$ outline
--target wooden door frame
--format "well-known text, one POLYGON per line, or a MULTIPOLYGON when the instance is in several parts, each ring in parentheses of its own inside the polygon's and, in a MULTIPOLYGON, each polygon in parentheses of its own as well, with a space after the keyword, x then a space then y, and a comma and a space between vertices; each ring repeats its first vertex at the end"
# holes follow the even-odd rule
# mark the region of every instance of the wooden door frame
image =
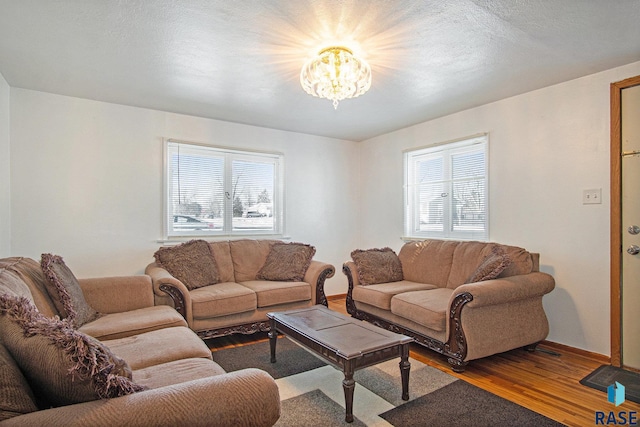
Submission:
POLYGON ((610 159, 611 163, 610 174, 610 195, 611 199, 610 212, 610 237, 611 241, 610 252, 610 292, 611 364, 618 367, 622 367, 622 348, 621 331, 622 301, 621 297, 622 251, 622 192, 622 173, 621 166, 622 154, 621 103, 621 93, 623 89, 640 85, 640 76, 636 76, 610 84, 610 118, 611 122, 610 129, 610 159))

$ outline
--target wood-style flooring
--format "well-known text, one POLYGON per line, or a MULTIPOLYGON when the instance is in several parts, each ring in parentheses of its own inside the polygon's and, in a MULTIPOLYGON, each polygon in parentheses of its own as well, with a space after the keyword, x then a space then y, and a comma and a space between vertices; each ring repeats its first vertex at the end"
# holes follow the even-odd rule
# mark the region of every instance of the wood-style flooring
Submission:
MULTIPOLYGON (((569 426, 596 426, 596 411, 603 411, 608 415, 609 411, 637 411, 636 420, 640 417, 640 404, 628 401, 617 407, 607 401, 606 393, 581 385, 579 381, 601 365, 608 364, 608 360, 602 356, 551 343, 544 343, 539 346, 539 351, 531 353, 519 349, 470 362, 465 372, 457 375, 450 369, 445 357, 416 344, 412 344, 410 357, 462 379, 481 388, 569 426)), ((212 350, 243 345, 261 340, 267 340, 266 334, 256 334, 248 336, 238 335, 206 340, 212 350)), ((345 298, 334 298, 329 301, 329 308, 346 314, 345 298)))

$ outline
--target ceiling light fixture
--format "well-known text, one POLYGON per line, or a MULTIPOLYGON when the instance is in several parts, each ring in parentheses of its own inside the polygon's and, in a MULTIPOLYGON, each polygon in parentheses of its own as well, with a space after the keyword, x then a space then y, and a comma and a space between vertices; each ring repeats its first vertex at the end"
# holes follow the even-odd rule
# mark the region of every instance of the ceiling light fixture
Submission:
POLYGON ((336 110, 340 101, 347 98, 353 98, 365 93, 371 86, 371 69, 367 62, 355 56, 350 49, 338 46, 326 48, 320 51, 318 56, 308 61, 301 70, 300 81, 303 88, 310 95, 331 100, 336 110))

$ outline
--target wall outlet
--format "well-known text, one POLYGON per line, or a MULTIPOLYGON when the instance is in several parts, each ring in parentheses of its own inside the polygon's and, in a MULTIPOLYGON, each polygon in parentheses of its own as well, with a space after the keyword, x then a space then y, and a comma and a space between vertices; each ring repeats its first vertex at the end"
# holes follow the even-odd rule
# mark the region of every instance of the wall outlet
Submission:
POLYGON ((583 204, 601 204, 601 196, 602 198, 601 189, 599 188, 597 189, 593 189, 583 190, 583 204))

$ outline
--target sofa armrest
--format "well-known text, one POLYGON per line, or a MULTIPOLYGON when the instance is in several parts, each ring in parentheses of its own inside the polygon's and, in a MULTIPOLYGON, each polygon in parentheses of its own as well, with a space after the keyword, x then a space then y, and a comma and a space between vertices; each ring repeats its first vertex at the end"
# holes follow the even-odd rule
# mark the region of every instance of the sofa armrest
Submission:
POLYGON ((350 283, 355 287, 360 285, 359 280, 357 269, 355 262, 351 261, 346 261, 343 265, 343 271, 350 279, 350 283))
POLYGON ((315 304, 320 304, 328 306, 328 304, 324 289, 324 286, 326 279, 333 277, 335 273, 335 267, 330 264, 315 260, 312 260, 309 267, 306 272, 304 277, 304 281, 310 284, 315 290, 315 304))
POLYGON ((146 275, 137 275, 135 276, 105 277, 99 278, 87 278, 78 280, 84 296, 89 305, 99 312, 104 313, 113 313, 124 312, 154 306, 154 298, 151 279, 146 275))
POLYGON ((94 401, 37 411, 5 420, 0 424, 10 426, 37 425, 82 427, 90 425, 96 427, 135 426, 196 426, 200 425, 215 426, 272 426, 280 417, 280 404, 278 387, 272 377, 264 371, 255 369, 242 370, 145 391, 121 397, 94 401))
POLYGON ((507 303, 529 298, 542 296, 552 291, 555 286, 555 280, 551 275, 541 272, 533 272, 528 274, 507 277, 462 285, 456 288, 451 300, 452 303, 456 296, 464 293, 468 293, 474 298, 466 305, 470 307, 479 307, 507 303))
POLYGON ((354 287, 360 286, 358 274, 356 264, 352 261, 346 261, 343 264, 342 272, 347 276, 348 284, 348 289, 346 299, 346 309, 348 313, 354 316, 356 312, 355 302, 352 296, 354 287))
POLYGON ((145 273, 150 276, 153 287, 153 291, 156 295, 164 297, 169 296, 172 300, 175 308, 187 321, 189 325, 192 325, 193 319, 190 294, 188 288, 179 280, 173 276, 164 268, 154 262, 148 265, 145 270, 145 273))

